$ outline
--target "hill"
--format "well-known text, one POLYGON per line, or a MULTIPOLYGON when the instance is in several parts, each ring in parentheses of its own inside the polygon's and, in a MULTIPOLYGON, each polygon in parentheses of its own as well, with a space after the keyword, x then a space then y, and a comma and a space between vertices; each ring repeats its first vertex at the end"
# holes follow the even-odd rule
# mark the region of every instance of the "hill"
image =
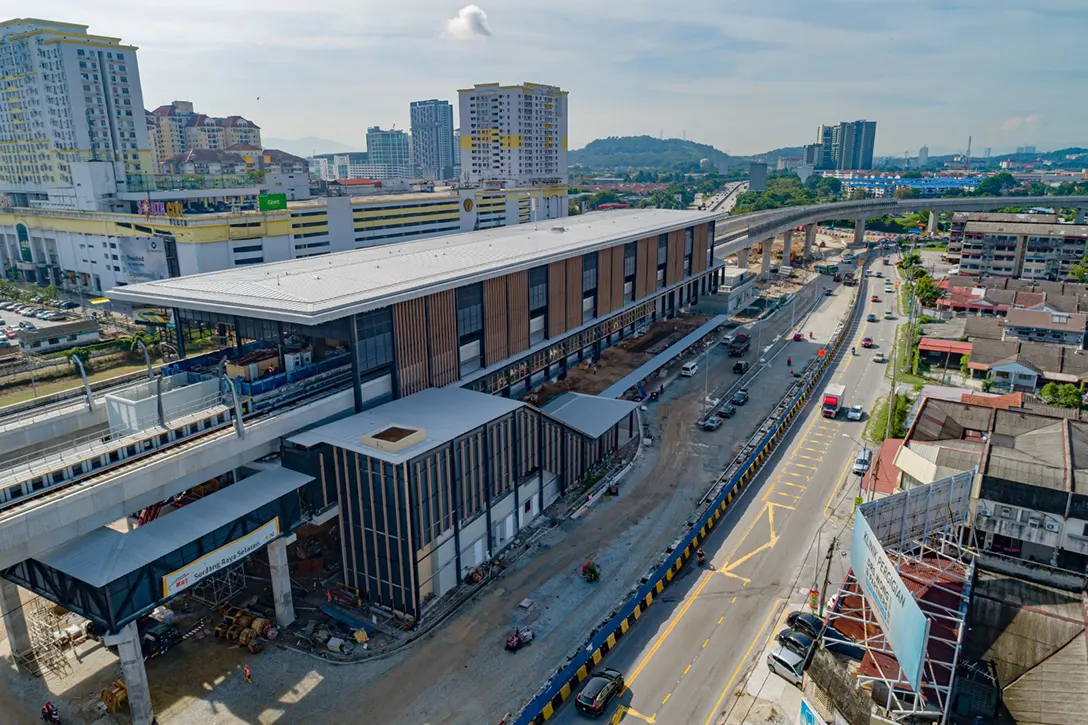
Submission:
POLYGON ((702 159, 709 159, 714 170, 739 161, 712 146, 682 139, 661 139, 643 135, 630 137, 612 137, 594 140, 582 149, 573 150, 568 153, 568 164, 597 169, 620 170, 635 169, 663 169, 690 170, 692 166, 697 169, 702 159))
POLYGON ((804 147, 800 146, 794 147, 784 147, 775 149, 749 157, 754 161, 761 161, 773 164, 781 157, 792 158, 802 157, 804 152, 804 147))
POLYGON ((302 157, 309 157, 315 154, 328 153, 342 153, 351 151, 355 149, 340 142, 317 137, 309 136, 298 139, 285 139, 269 137, 262 139, 263 147, 281 150, 302 157))

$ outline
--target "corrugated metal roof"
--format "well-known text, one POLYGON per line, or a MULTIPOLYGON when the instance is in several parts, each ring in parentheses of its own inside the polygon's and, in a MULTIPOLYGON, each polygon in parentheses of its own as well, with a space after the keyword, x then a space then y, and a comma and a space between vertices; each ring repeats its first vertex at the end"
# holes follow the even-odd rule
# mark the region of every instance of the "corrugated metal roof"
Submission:
POLYGON ((265 470, 127 533, 104 527, 46 552, 35 558, 42 563, 95 587, 102 587, 139 569, 250 512, 312 481, 312 476, 280 467, 265 470))
POLYGON ((289 442, 308 447, 324 443, 354 451, 367 456, 393 463, 400 463, 410 460, 526 405, 519 401, 455 387, 427 389, 369 410, 289 437, 289 442), (425 438, 420 442, 396 452, 388 451, 362 443, 362 438, 389 426, 424 430, 425 438))
POLYGON ((614 425, 625 419, 627 415, 638 407, 639 403, 635 402, 570 392, 564 392, 542 407, 545 412, 558 420, 592 438, 596 439, 605 433, 614 425))
POLYGON ((926 337, 923 337, 920 341, 918 349, 924 351, 947 353, 958 355, 970 354, 972 349, 972 344, 967 342, 926 337))
POLYGON ((559 260, 716 219, 717 213, 653 209, 639 209, 587 215, 458 234, 268 264, 255 265, 113 288, 107 296, 122 301, 248 316, 267 319, 317 324, 409 299, 559 260))

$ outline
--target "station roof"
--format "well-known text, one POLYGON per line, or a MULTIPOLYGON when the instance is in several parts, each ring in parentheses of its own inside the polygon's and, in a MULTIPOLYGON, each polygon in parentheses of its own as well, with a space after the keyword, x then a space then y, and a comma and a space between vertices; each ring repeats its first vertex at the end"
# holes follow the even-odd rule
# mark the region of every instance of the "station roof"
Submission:
POLYGON ((608 431, 611 427, 620 422, 632 411, 638 407, 640 403, 571 392, 564 392, 543 406, 544 412, 568 426, 594 439, 598 438, 608 431))
POLYGON ((653 209, 636 209, 550 220, 542 224, 523 224, 267 264, 248 266, 115 288, 106 293, 112 299, 133 303, 188 309, 313 325, 468 284, 713 220, 718 213, 653 209))
POLYGON ((288 442, 308 447, 325 443, 395 464, 408 461, 526 405, 522 402, 456 387, 440 388, 430 388, 372 409, 289 437, 288 442), (387 450, 365 443, 363 438, 391 427, 423 432, 425 437, 414 444, 396 451, 387 450))
POLYGON ((278 467, 265 470, 127 533, 104 527, 50 550, 35 559, 46 565, 94 587, 103 587, 161 559, 240 517, 315 480, 309 475, 278 467))

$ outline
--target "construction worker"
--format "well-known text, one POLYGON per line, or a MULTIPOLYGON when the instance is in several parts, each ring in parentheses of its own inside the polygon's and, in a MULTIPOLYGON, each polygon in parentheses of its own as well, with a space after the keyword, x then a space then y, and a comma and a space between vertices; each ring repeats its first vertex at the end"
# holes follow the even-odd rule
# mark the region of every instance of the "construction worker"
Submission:
POLYGON ((244 673, 244 682, 248 684, 253 684, 251 677, 251 670, 248 664, 244 666, 243 675, 244 673))

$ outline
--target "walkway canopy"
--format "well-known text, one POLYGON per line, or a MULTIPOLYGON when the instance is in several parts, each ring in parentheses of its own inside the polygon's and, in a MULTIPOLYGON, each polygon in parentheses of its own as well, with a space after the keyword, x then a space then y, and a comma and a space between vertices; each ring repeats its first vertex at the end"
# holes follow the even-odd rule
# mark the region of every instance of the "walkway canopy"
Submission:
POLYGON ((265 470, 125 534, 108 527, 99 529, 4 571, 2 576, 94 622, 108 632, 114 632, 197 582, 239 561, 302 523, 302 489, 315 479, 302 473, 278 467, 265 470))

